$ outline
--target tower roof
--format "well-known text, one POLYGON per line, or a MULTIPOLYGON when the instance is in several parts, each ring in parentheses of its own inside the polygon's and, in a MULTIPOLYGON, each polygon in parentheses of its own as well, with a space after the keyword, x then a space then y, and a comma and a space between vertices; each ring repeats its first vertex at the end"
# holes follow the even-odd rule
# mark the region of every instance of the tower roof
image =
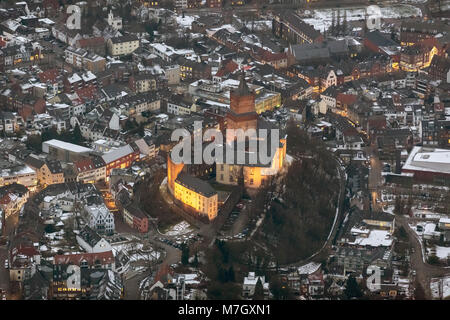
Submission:
POLYGON ((239 85, 237 89, 233 90, 233 93, 238 95, 243 96, 251 94, 251 92, 247 85, 246 81, 245 80, 245 74, 243 70, 240 76, 240 81, 239 85))

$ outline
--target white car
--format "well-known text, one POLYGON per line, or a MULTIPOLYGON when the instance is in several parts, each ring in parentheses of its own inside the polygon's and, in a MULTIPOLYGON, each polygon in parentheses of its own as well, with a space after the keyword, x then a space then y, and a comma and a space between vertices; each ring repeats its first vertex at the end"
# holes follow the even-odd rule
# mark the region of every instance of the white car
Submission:
POLYGON ((8 269, 9 267, 9 263, 7 259, 6 258, 4 265, 5 269, 8 269))

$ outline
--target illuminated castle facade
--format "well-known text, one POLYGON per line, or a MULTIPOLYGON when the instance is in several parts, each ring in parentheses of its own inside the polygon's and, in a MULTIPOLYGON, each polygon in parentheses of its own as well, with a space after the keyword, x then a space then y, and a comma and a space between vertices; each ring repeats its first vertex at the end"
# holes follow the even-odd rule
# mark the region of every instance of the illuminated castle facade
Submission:
MULTIPOLYGON (((242 164, 216 163, 216 180, 220 183, 230 185, 237 185, 242 177, 245 188, 259 188, 266 179, 277 174, 283 166, 286 158, 286 137, 282 136, 279 140, 279 144, 274 151, 272 158, 269 164, 249 164, 249 153, 245 158, 247 163, 242 164)), ((227 129, 241 129, 245 130, 250 129, 267 129, 265 130, 276 129, 272 125, 258 116, 255 107, 255 93, 250 91, 245 81, 244 74, 242 74, 238 88, 230 92, 230 109, 226 117, 227 129)), ((226 140, 228 144, 234 143, 235 137, 232 132, 227 131, 226 140)), ((270 144, 270 139, 265 139, 263 143, 270 144)), ((258 142, 263 138, 257 137, 258 142)))
MULTIPOLYGON (((189 173, 189 167, 194 166, 181 163, 174 163, 171 151, 168 156, 167 169, 167 183, 168 189, 175 199, 195 210, 201 216, 207 216, 210 221, 216 218, 218 210, 218 199, 217 192, 205 181, 200 179, 189 173)), ((235 153, 234 162, 218 161, 214 164, 216 171, 216 182, 228 185, 237 185, 241 182, 247 188, 257 189, 263 184, 265 180, 276 175, 282 168, 285 162, 286 154, 286 137, 284 136, 276 140, 274 152, 269 153, 270 159, 269 163, 257 161, 254 163, 249 161, 251 152, 245 148, 245 161, 239 164, 235 153)), ((226 129, 241 129, 245 130, 252 129, 275 129, 272 125, 258 116, 255 109, 255 93, 250 91, 242 74, 238 88, 230 92, 230 108, 226 116, 226 129)), ((227 145, 237 144, 236 137, 227 130, 225 136, 227 145)), ((263 138, 257 136, 251 139, 267 144, 271 144, 271 136, 263 138)), ((225 152, 222 160, 226 159, 225 152)))

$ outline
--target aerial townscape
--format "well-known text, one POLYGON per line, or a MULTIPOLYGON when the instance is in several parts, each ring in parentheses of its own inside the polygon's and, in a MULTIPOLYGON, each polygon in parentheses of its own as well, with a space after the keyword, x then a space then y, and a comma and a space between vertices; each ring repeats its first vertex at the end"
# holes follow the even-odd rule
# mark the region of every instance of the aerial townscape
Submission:
POLYGON ((102 0, 0 0, 0 300, 450 300, 450 2, 441 0, 102 0))

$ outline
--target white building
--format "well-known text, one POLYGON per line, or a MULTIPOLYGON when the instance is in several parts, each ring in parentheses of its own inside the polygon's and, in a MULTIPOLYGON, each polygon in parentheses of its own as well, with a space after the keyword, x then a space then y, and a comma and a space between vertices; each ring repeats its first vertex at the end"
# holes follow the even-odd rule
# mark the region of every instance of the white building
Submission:
POLYGON ((37 185, 37 172, 27 165, 22 165, 14 164, 7 168, 0 169, 0 187, 14 183, 20 184, 25 186, 32 191, 37 185))
POLYGON ((242 296, 245 298, 250 298, 254 295, 257 282, 260 280, 263 286, 265 296, 268 296, 269 292, 269 283, 265 281, 265 277, 263 276, 255 276, 255 272, 249 272, 248 276, 244 278, 243 287, 243 291, 242 296))
POLYGON ((76 236, 79 246, 83 248, 86 252, 91 253, 97 253, 111 251, 112 249, 111 245, 103 238, 97 233, 93 230, 87 226, 76 236))
POLYGON ((101 234, 110 234, 114 233, 115 227, 114 220, 114 216, 104 204, 99 205, 90 205, 92 206, 85 205, 84 210, 84 214, 87 221, 86 221, 90 228, 101 234))
POLYGON ((108 25, 109 25, 116 30, 121 30, 123 25, 122 24, 122 18, 117 16, 118 17, 114 17, 114 16, 111 10, 110 11, 108 15, 107 21, 108 25))

